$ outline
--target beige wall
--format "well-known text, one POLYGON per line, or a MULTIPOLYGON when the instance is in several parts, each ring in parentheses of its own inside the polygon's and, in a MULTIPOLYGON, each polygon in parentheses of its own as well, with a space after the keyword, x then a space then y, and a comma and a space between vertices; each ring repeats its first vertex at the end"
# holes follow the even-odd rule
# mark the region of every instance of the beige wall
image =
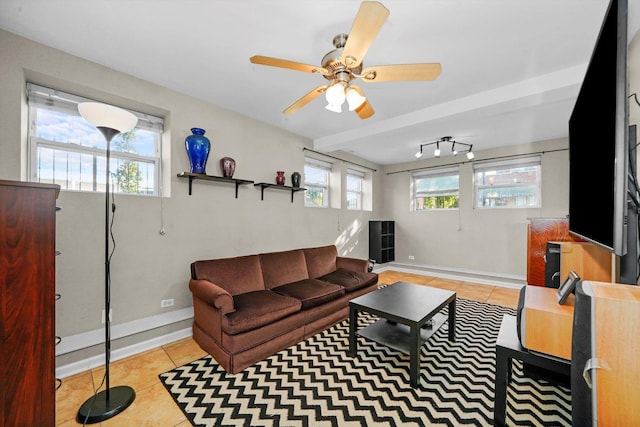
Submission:
MULTIPOLYGON (((368 257, 368 222, 371 211, 355 212, 344 209, 305 209, 303 193, 297 193, 292 204, 288 192, 266 190, 262 202, 259 190, 250 185, 241 187, 235 200, 233 185, 199 181, 193 183, 193 196, 188 195, 187 181, 176 177, 177 173, 190 170, 183 142, 193 126, 205 128, 213 146, 206 172, 220 176, 218 159, 229 155, 237 161, 235 177, 260 182, 274 182, 276 170, 285 170, 288 181, 293 170, 303 172, 304 147, 311 147, 311 141, 214 105, 166 89, 0 30, 0 179, 25 180, 26 115, 25 84, 27 80, 125 107, 166 117, 166 141, 170 155, 164 198, 116 195, 115 234, 116 250, 112 260, 112 304, 113 326, 192 306, 191 295, 187 287, 190 263, 195 260, 337 243, 340 254, 363 258, 368 257), (160 309, 160 299, 175 298, 175 307, 160 309), (166 236, 159 235, 162 214, 166 236)), ((57 290, 63 296, 57 305, 56 331, 63 337, 103 328, 100 321, 104 300, 104 195, 62 191, 57 203, 64 208, 57 216, 57 247, 63 254, 57 258, 57 290)), ((346 173, 347 163, 337 162, 335 168, 346 173)), ((186 328, 191 322, 183 322, 173 328, 186 328)), ((361 159, 351 159, 359 163, 375 167, 361 159)), ((380 172, 373 174, 374 181, 379 181, 380 172)))

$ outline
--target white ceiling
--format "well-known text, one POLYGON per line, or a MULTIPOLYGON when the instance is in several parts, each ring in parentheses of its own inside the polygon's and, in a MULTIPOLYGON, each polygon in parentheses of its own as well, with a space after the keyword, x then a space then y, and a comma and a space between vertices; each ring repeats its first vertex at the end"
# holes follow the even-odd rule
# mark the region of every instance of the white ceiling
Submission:
MULTIPOLYGON (((314 149, 325 152, 344 150, 381 165, 411 161, 420 144, 449 135, 477 150, 566 136, 568 118, 609 1, 603 0, 382 0, 391 13, 365 57, 364 66, 411 63, 441 62, 442 74, 433 82, 360 83, 376 113, 370 119, 360 120, 355 113, 345 112, 338 114, 324 110, 325 100, 321 96, 291 116, 280 112, 314 87, 325 83, 323 76, 251 64, 248 57, 264 55, 315 65, 332 49, 332 38, 339 33, 348 33, 361 1, 357 0, 178 0, 1 0, 0 5, 0 28, 157 84, 205 100, 314 140, 314 149)), ((640 0, 630 0, 630 34, 637 32, 640 0)), ((215 131, 215 116, 210 124, 196 124, 215 131)))

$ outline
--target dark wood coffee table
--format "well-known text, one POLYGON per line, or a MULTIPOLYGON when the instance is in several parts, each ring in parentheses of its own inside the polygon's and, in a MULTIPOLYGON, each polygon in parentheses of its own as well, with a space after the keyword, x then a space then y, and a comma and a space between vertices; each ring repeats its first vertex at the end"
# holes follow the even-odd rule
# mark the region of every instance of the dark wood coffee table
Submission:
POLYGON ((412 387, 419 387, 420 355, 420 349, 424 342, 447 320, 447 316, 439 312, 448 304, 448 337, 450 341, 455 341, 455 318, 456 296, 455 292, 404 282, 396 283, 351 300, 349 306, 350 325, 349 330, 349 356, 355 356, 357 351, 357 335, 361 336, 410 355, 410 382, 412 387), (363 311, 379 316, 379 320, 361 330, 357 331, 357 319, 358 311, 363 311))

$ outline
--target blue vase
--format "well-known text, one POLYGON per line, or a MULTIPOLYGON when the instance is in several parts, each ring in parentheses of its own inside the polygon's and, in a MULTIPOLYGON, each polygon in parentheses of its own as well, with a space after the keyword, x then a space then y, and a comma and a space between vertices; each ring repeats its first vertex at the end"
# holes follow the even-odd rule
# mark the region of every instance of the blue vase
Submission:
POLYGON ((207 160, 209 155, 211 144, 208 138, 204 136, 206 130, 198 128, 191 128, 192 135, 188 136, 185 141, 185 145, 191 168, 190 173, 199 173, 204 174, 207 160))

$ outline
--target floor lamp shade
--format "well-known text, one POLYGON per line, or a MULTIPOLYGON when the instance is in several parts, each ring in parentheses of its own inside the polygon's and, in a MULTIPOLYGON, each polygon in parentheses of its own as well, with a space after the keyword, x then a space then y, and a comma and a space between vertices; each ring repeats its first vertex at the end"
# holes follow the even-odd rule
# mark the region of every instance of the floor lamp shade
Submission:
POLYGON ((86 121, 99 128, 103 127, 116 130, 120 133, 126 133, 133 129, 137 123, 137 117, 133 114, 120 108, 106 104, 94 102, 86 102, 78 104, 78 109, 80 114, 86 121))

